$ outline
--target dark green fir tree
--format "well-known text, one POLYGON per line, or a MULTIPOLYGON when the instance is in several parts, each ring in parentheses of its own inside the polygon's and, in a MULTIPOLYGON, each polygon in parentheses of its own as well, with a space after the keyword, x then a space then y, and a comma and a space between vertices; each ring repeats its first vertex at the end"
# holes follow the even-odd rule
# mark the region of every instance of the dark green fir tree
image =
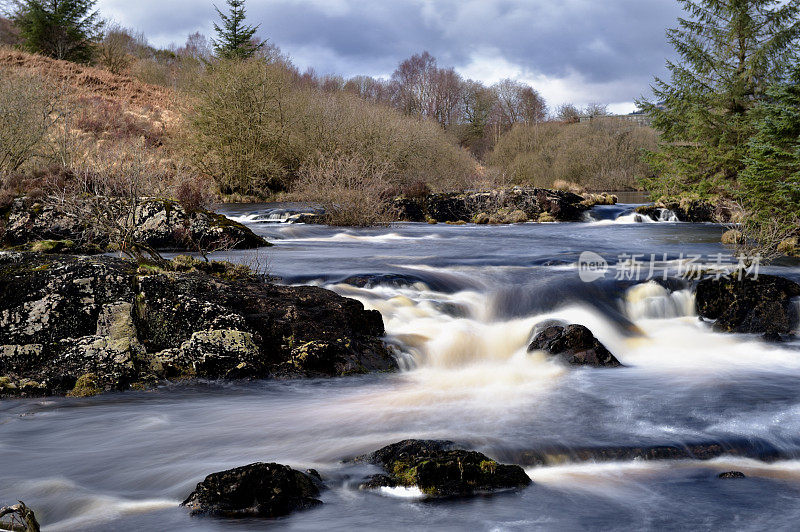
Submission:
POLYGON ((745 164, 749 141, 754 133, 757 115, 754 111, 770 86, 784 78, 787 68, 793 61, 800 29, 800 1, 792 0, 678 0, 689 16, 678 19, 678 27, 667 31, 668 39, 677 53, 678 61, 667 61, 670 80, 656 78, 653 87, 654 100, 637 102, 653 118, 653 125, 661 134, 660 149, 648 157, 660 176, 645 184, 651 191, 667 194, 676 194, 691 191, 701 194, 727 193, 736 188, 739 175, 745 164))
POLYGON ((96 43, 102 36, 102 28, 103 24, 94 8, 97 0, 20 0, 16 5, 13 20, 19 30, 23 48, 30 52, 39 53, 58 59, 67 60, 80 63, 88 63, 93 57, 96 43))
POLYGON ((221 26, 214 22, 214 28, 218 36, 213 42, 215 52, 218 57, 226 59, 247 59, 251 57, 263 47, 265 43, 256 41, 255 36, 258 26, 252 26, 245 24, 246 17, 244 4, 245 0, 226 0, 229 7, 229 13, 225 14, 214 6, 221 20, 221 26))

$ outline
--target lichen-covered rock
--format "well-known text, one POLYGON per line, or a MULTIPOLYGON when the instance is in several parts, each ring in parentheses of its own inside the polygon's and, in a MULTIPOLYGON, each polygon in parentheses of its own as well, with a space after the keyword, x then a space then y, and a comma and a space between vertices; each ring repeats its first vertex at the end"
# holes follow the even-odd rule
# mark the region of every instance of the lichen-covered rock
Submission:
POLYGON ((788 279, 769 275, 759 275, 757 278, 735 274, 727 278, 709 278, 698 282, 696 289, 696 309, 700 317, 715 321, 714 329, 722 332, 755 333, 772 335, 789 334, 797 327, 798 319, 796 308, 791 299, 800 296, 800 285, 788 279))
POLYGON ((227 270, 172 272, 137 268, 132 262, 105 256, 93 258, 0 252, 0 379, 0 396, 63 394, 73 391, 82 376, 90 375, 97 390, 121 390, 152 384, 164 379, 203 378, 212 379, 326 377, 396 369, 396 363, 382 341, 383 321, 378 311, 366 311, 361 303, 317 287, 292 287, 273 285, 256 276, 232 277, 227 270))
MULTIPOLYGON (((223 247, 238 249, 250 249, 271 245, 261 237, 255 234, 248 228, 221 215, 202 209, 188 211, 178 203, 170 200, 146 199, 136 209, 136 238, 155 249, 168 251, 193 250, 199 246, 208 249, 223 247)), ((23 247, 32 251, 55 253, 96 253, 106 248, 113 239, 112 235, 97 234, 91 222, 80 217, 58 205, 45 204, 25 198, 16 198, 6 214, 5 232, 1 244, 10 247, 23 247)))
POLYGON ((191 510, 192 515, 205 515, 236 518, 251 517, 271 518, 284 516, 296 511, 308 509, 323 504, 319 499, 321 482, 318 476, 314 472, 304 473, 284 465, 273 463, 254 463, 249 465, 208 475, 202 482, 198 483, 194 491, 182 504, 191 510))
POLYGON ((500 464, 479 452, 460 449, 453 442, 432 440, 403 440, 355 460, 380 465, 388 474, 371 476, 361 485, 362 489, 373 489, 385 486, 390 487, 401 486, 418 488, 429 498, 459 497, 470 496, 481 493, 523 488, 531 484, 531 480, 520 466, 500 464))
POLYGON ((589 329, 579 324, 572 324, 567 326, 555 325, 549 326, 537 334, 529 346, 528 351, 544 351, 550 355, 557 356, 570 365, 600 367, 617 367, 621 366, 620 362, 608 351, 604 345, 597 340, 589 329))

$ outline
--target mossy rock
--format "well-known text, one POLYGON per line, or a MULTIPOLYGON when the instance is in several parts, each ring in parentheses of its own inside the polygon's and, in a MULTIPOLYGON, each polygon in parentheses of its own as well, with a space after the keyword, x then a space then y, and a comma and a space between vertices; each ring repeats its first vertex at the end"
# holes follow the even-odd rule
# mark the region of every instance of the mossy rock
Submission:
POLYGON ((741 231, 735 229, 731 229, 722 234, 721 241, 722 243, 728 245, 736 245, 742 241, 743 235, 741 231))
POLYGON ((30 251, 44 253, 59 253, 73 250, 75 247, 75 243, 71 240, 39 240, 41 241, 36 241, 30 244, 30 251))
POLYGON ((394 486, 417 487, 429 498, 439 498, 471 496, 480 493, 523 488, 531 484, 531 480, 520 466, 500 464, 479 452, 456 448, 453 442, 432 440, 406 440, 385 447, 371 454, 357 459, 382 466, 388 474, 370 477, 362 487, 369 489, 385 486, 394 486))
POLYGON ((80 376, 77 380, 75 385, 71 391, 67 395, 70 397, 77 397, 82 398, 94 396, 102 393, 102 389, 98 386, 97 379, 98 381, 96 374, 88 373, 80 376))
POLYGON ((791 237, 786 239, 779 243, 777 247, 777 251, 786 255, 793 256, 797 256, 800 252, 800 245, 797 237, 791 237))

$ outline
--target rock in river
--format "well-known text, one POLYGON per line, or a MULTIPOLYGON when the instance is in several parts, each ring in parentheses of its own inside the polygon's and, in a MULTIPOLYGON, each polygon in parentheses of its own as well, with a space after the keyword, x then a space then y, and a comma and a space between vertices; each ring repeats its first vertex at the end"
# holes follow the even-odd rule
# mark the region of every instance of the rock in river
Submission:
POLYGON ((106 256, 84 257, 0 252, 0 395, 44 395, 69 393, 83 382, 73 395, 87 395, 87 390, 123 390, 153 385, 162 380, 194 378, 213 379, 329 377, 395 369, 396 363, 381 339, 385 331, 380 313, 366 310, 359 302, 316 287, 291 287, 272 284, 237 265, 186 260, 180 272, 138 267, 135 263, 106 256))
POLYGON ((597 340, 589 329, 579 324, 572 324, 567 326, 555 325, 546 328, 537 334, 529 346, 528 351, 540 350, 554 356, 558 356, 570 365, 601 367, 617 367, 621 366, 620 362, 608 351, 604 345, 597 340))
POLYGON ((532 482, 522 468, 516 465, 508 465, 500 464, 481 453, 457 448, 453 442, 433 440, 405 440, 356 459, 382 466, 388 474, 373 476, 361 486, 365 489, 402 486, 419 488, 427 497, 434 498, 469 496, 481 493, 521 488, 528 486, 532 482))
POLYGON ((769 275, 761 275, 755 277, 733 275, 729 278, 708 278, 699 282, 696 289, 696 308, 698 315, 705 319, 716 320, 714 326, 715 330, 726 332, 766 334, 772 336, 791 333, 797 325, 798 317, 792 298, 800 296, 800 285, 785 278, 769 275))
POLYGON ((316 472, 303 473, 281 464, 259 462, 225 471, 210 474, 196 486, 195 490, 182 504, 190 509, 193 515, 209 515, 223 517, 278 517, 287 515, 295 511, 308 509, 322 504, 319 498, 321 482, 316 472))

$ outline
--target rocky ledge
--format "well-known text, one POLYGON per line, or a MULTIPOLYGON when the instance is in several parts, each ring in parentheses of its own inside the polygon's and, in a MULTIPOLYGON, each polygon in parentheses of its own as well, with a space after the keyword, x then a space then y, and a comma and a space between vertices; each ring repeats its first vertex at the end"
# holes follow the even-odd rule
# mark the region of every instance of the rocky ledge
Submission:
POLYGON ((781 335, 791 334, 796 328, 798 324, 797 308, 792 299, 800 296, 800 285, 788 279, 770 275, 759 275, 755 277, 734 274, 727 278, 707 278, 698 283, 696 289, 696 309, 699 317, 714 321, 714 329, 721 332, 751 333, 764 334, 767 339, 778 340, 781 335))
POLYGON ((88 395, 104 391, 148 387, 168 379, 216 379, 327 377, 396 369, 396 363, 381 339, 385 327, 378 311, 366 311, 359 302, 318 287, 293 287, 271 284, 244 267, 223 263, 205 263, 184 256, 173 261, 171 271, 139 266, 132 262, 106 256, 90 257, 0 252, 0 396, 65 394, 88 395))
POLYGON ((424 222, 436 222, 492 224, 532 222, 579 221, 585 211, 597 204, 612 204, 616 202, 616 197, 607 195, 589 195, 585 197, 570 192, 538 188, 516 188, 480 192, 450 193, 438 193, 417 197, 401 196, 393 200, 392 208, 394 217, 401 221, 424 222))
POLYGON ((375 489, 383 487, 417 487, 427 498, 442 498, 471 496, 476 494, 523 488, 531 484, 531 480, 520 466, 500 464, 479 452, 461 449, 449 441, 427 440, 404 440, 358 458, 355 460, 381 466, 388 473, 384 475, 375 475, 362 484, 362 489, 375 489))
MULTIPOLYGON (((193 251, 199 247, 206 249, 251 249, 271 245, 244 225, 204 209, 187 210, 178 202, 162 199, 144 199, 136 209, 135 239, 159 251, 193 251)), ((15 199, 10 205, 0 211, 0 231, 0 247, 46 252, 100 252, 106 250, 114 238, 106 234, 98 234, 96 228, 91 223, 58 204, 46 203, 23 197, 15 199)))

